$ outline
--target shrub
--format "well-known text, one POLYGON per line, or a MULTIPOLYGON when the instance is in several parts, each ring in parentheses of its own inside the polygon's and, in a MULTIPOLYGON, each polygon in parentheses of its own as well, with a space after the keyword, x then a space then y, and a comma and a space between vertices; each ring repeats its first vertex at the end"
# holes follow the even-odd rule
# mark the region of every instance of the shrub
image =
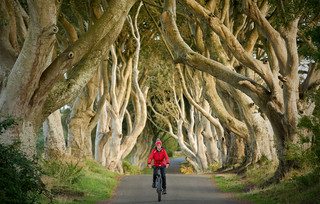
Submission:
POLYGON ((317 168, 320 168, 320 116, 320 89, 310 94, 310 96, 311 100, 315 103, 315 107, 313 111, 312 116, 309 117, 305 116, 300 119, 298 126, 300 128, 305 128, 311 132, 312 132, 312 136, 311 139, 308 137, 304 136, 300 134, 300 142, 303 144, 307 144, 305 143, 311 144, 310 148, 305 151, 304 154, 305 156, 304 161, 306 161, 310 164, 317 168))
POLYGON ((181 169, 181 173, 186 174, 194 174, 194 169, 192 165, 182 165, 180 171, 181 169))
MULTIPOLYGON (((38 164, 36 159, 29 159, 26 154, 19 149, 20 142, 15 142, 10 145, 6 145, 0 144, 0 203, 37 203, 41 195, 41 194, 46 196, 51 199, 49 192, 45 188, 45 186, 41 179, 42 172, 38 164)), ((8 115, 7 119, 0 122, 0 137, 3 131, 3 130, 7 129, 16 124, 16 120, 22 120, 20 119, 16 119, 8 115)))
POLYGON ((297 127, 303 130, 308 130, 311 134, 310 136, 302 134, 303 133, 298 133, 300 139, 298 144, 290 144, 288 145, 290 152, 287 159, 297 160, 300 166, 308 166, 313 171, 306 175, 298 177, 297 176, 293 177, 299 187, 309 187, 315 184, 319 184, 320 180, 320 119, 320 89, 313 92, 309 93, 308 97, 311 101, 315 103, 315 107, 311 116, 303 116, 300 120, 297 127))
POLYGON ((16 142, 12 145, 5 146, 0 143, 0 203, 36 203, 40 197, 40 193, 50 198, 49 192, 45 189, 45 185, 41 180, 41 170, 37 163, 35 159, 31 160, 22 152, 18 148, 20 143, 16 142))
POLYGON ((209 168, 207 169, 211 172, 214 172, 218 170, 220 168, 219 163, 215 163, 217 164, 210 164, 209 168))
POLYGON ((320 176, 319 169, 315 169, 314 171, 308 174, 300 176, 294 176, 293 179, 295 182, 298 188, 302 189, 307 188, 313 186, 314 186, 319 183, 320 179, 319 174, 320 176))

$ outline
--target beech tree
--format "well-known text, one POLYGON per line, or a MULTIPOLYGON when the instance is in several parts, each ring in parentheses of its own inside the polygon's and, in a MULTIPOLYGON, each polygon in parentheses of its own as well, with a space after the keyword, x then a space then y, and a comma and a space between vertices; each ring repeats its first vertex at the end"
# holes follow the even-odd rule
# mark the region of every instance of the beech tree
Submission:
MULTIPOLYGON (((205 97, 210 101, 210 105, 214 115, 219 118, 220 121, 226 129, 226 133, 224 136, 224 130, 220 132, 220 136, 221 140, 217 140, 219 145, 220 153, 225 152, 224 156, 219 157, 221 165, 225 166, 235 163, 240 163, 244 160, 246 165, 258 161, 263 155, 270 159, 275 159, 272 136, 274 132, 268 126, 269 123, 267 119, 262 117, 256 107, 251 100, 242 93, 214 78, 212 76, 204 74, 198 79, 204 83, 202 84, 188 86, 194 89, 199 88, 206 92, 205 97), (249 121, 255 121, 254 128, 249 121), (246 155, 243 155, 244 147, 246 155), (222 150, 227 147, 228 151, 222 150), (252 108, 246 109, 247 106, 252 108), (222 157, 224 161, 221 161, 222 157)), ((217 35, 204 24, 197 20, 192 15, 188 16, 178 13, 179 16, 178 21, 184 25, 178 28, 182 28, 182 37, 192 44, 193 49, 205 56, 209 56, 214 59, 219 60, 227 66, 232 67, 232 60, 229 59, 228 53, 224 48, 217 35), (186 21, 181 20, 183 17, 186 21)), ((184 94, 193 105, 203 114, 207 117, 211 117, 201 107, 201 105, 196 105, 188 93, 188 88, 184 88, 184 94)), ((194 75, 187 78, 186 83, 192 84, 191 81, 198 77, 194 75)), ((230 17, 224 21, 230 21, 230 25, 235 18, 230 17)), ((254 44, 254 40, 253 41, 246 49, 250 50, 254 44)), ((242 22, 243 20, 240 18, 235 20, 242 22)), ((243 27, 239 26, 238 30, 243 27)), ((241 24, 236 22, 233 24, 241 24)), ((252 30, 248 30, 247 33, 252 30)), ((212 150, 213 148, 208 148, 212 150)))
MULTIPOLYGON (((207 170, 209 165, 206 152, 207 150, 202 133, 205 127, 203 117, 191 103, 185 102, 183 95, 183 90, 179 86, 175 84, 174 79, 175 72, 171 73, 169 72, 166 80, 159 83, 163 90, 157 92, 157 94, 151 98, 149 105, 154 114, 154 122, 158 124, 164 130, 177 140, 182 151, 186 156, 189 162, 193 165, 195 170, 202 172, 207 170), (169 81, 168 78, 172 78, 169 81)), ((193 84, 196 90, 197 99, 201 96, 199 84, 193 84)), ((218 158, 213 159, 217 160, 218 158)))
MULTIPOLYGON (((197 131, 198 137, 198 143, 203 140, 205 147, 204 151, 208 154, 207 159, 209 164, 218 164, 223 166, 226 165, 226 144, 224 140, 225 136, 224 132, 225 132, 218 118, 212 117, 212 111, 207 100, 204 99, 203 94, 201 83, 201 79, 199 76, 200 72, 196 71, 192 74, 189 73, 186 68, 185 75, 189 77, 189 88, 187 88, 185 77, 183 76, 182 71, 179 65, 176 65, 182 88, 184 94, 188 100, 199 112, 198 114, 202 113, 201 121, 201 125, 197 131), (213 127, 209 124, 212 123, 213 127)), ((199 149, 201 146, 199 144, 199 149)))
POLYGON ((31 155, 35 153, 35 149, 36 133, 44 120, 52 113, 75 98, 80 91, 88 82, 96 71, 97 66, 106 55, 108 49, 113 43, 119 34, 128 13, 137 0, 115 1, 111 0, 106 4, 97 1, 99 10, 102 14, 100 19, 95 22, 86 22, 95 24, 85 29, 89 29, 78 40, 71 44, 64 50, 52 61, 51 60, 58 32, 57 19, 62 1, 29 1, 23 8, 18 1, 5 0, 1 5, 2 22, 8 22, 1 24, 1 74, 1 93, 0 100, 1 120, 8 115, 12 115, 24 119, 13 129, 7 130, 1 138, 1 143, 11 143, 13 140, 18 139, 23 142, 23 149, 31 155), (62 75, 72 68, 72 72, 65 79, 62 75))
POLYGON ((249 0, 242 0, 243 8, 247 18, 251 19, 251 25, 257 27, 261 33, 260 37, 266 40, 264 48, 268 57, 266 61, 261 61, 248 53, 226 25, 224 21, 216 15, 215 5, 216 1, 208 1, 209 9, 205 8, 195 1, 191 0, 181 0, 182 4, 188 11, 192 13, 201 21, 206 24, 218 35, 220 39, 228 49, 231 55, 242 65, 252 70, 260 76, 264 83, 260 85, 259 81, 245 76, 233 71, 228 67, 214 60, 207 58, 191 49, 184 41, 181 37, 177 28, 175 21, 176 12, 175 1, 166 1, 164 10, 161 16, 162 28, 167 40, 173 49, 175 54, 175 60, 186 64, 194 68, 205 72, 225 82, 238 89, 249 96, 253 101, 268 118, 271 124, 277 140, 277 149, 279 164, 275 177, 276 182, 281 178, 293 167, 294 161, 285 159, 288 151, 288 147, 287 143, 294 143, 296 140, 296 132, 298 117, 298 103, 299 99, 298 90, 299 83, 298 72, 299 59, 297 49, 297 36, 299 21, 303 15, 303 6, 308 3, 299 0, 297 5, 290 2, 282 2, 278 4, 279 8, 292 8, 294 11, 287 15, 284 9, 278 12, 272 6, 269 13, 275 17, 284 19, 282 23, 275 25, 266 18, 258 6, 262 2, 256 2, 249 0), (301 9, 299 12, 297 8, 301 9))
MULTIPOLYGON (((111 95, 110 96, 109 100, 106 100, 106 113, 111 120, 105 122, 101 121, 99 125, 99 134, 96 139, 100 140, 96 142, 96 159, 100 161, 105 159, 105 165, 109 170, 122 173, 122 161, 131 151, 135 145, 138 137, 144 128, 146 123, 147 116, 146 99, 148 88, 143 85, 143 82, 138 82, 139 78, 139 73, 138 69, 139 57, 141 46, 141 38, 138 26, 138 16, 142 3, 139 6, 133 23, 130 16, 128 16, 128 20, 134 41, 129 40, 129 44, 123 44, 128 40, 123 40, 123 43, 119 43, 118 52, 116 52, 115 47, 111 45, 112 67, 110 74, 110 82, 107 89, 103 90, 111 95), (130 97, 132 100, 132 104, 134 108, 133 115, 132 117, 128 108, 130 97), (127 59, 122 53, 125 48, 129 54, 128 53, 127 59), (124 119, 126 119, 126 132, 124 132, 124 119), (134 52, 130 52, 130 47, 134 47, 134 52), (118 55, 122 61, 118 63, 118 55), (117 74, 119 68, 120 72, 120 75, 117 74), (135 47, 132 42, 135 42, 135 47), (134 117, 134 124, 132 121, 134 117), (106 125, 109 127, 104 127, 106 125)), ((147 76, 142 73, 143 78, 147 76)), ((123 35, 128 37, 128 34, 123 35)), ((145 80, 140 78, 143 81, 145 80)))
MULTIPOLYGON (((255 162, 259 160, 261 156, 265 156, 270 159, 274 159, 275 155, 273 149, 273 132, 267 129, 268 121, 261 117, 256 107, 250 99, 242 93, 227 84, 208 75, 204 75, 201 80, 204 81, 204 85, 203 89, 206 93, 205 96, 210 100, 210 104, 214 112, 222 122, 226 128, 236 134, 227 134, 226 141, 227 145, 237 145, 233 147, 231 146, 227 147, 229 149, 227 158, 229 165, 233 162, 242 161, 242 165, 247 165, 255 162), (243 157, 242 153, 244 146, 246 155, 243 157), (240 141, 237 143, 232 143, 229 141, 240 141), (247 121, 255 121, 255 123, 249 122, 247 121)), ((234 66, 231 59, 228 57, 228 53, 223 47, 217 35, 212 30, 208 28, 206 24, 201 23, 191 18, 189 21, 195 47, 199 52, 206 56, 219 61, 223 64, 230 67, 234 66)), ((254 44, 257 35, 250 34, 249 38, 251 42, 246 48, 249 51, 254 44)), ((242 23, 243 19, 234 19, 230 16, 227 20, 226 16, 224 22, 230 21, 237 25, 242 23)), ((239 31, 243 26, 238 26, 235 32, 239 31)), ((246 30, 242 32, 249 32, 252 30, 246 30)), ((228 7, 228 5, 223 5, 223 8, 228 7)))

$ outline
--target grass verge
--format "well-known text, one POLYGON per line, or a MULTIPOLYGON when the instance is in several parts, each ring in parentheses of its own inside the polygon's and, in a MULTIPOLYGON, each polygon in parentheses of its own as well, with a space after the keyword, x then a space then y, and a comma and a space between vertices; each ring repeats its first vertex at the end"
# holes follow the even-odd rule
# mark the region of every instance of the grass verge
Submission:
POLYGON ((285 181, 279 184, 271 186, 265 189, 254 189, 246 193, 238 194, 235 196, 240 198, 247 199, 259 204, 271 204, 286 203, 291 204, 310 203, 320 203, 320 194, 319 196, 320 189, 320 185, 311 186, 307 188, 299 188, 296 184, 294 180, 290 181, 285 181))
MULTIPOLYGON (((53 203, 92 203, 109 198, 116 184, 118 183, 117 178, 118 174, 111 172, 107 170, 102 166, 93 160, 86 160, 80 163, 72 163, 72 161, 67 161, 59 163, 47 163, 43 170, 50 169, 51 172, 53 168, 58 171, 52 172, 43 179, 49 189, 53 192, 54 196, 53 203), (64 179, 61 179, 62 175, 69 177, 75 177, 75 179, 71 182, 64 179), (77 172, 77 175, 74 174, 77 172)), ((41 203, 49 203, 49 200, 42 200, 41 203)))
POLYGON ((221 172, 218 174, 213 175, 214 181, 220 190, 224 192, 234 193, 235 197, 236 197, 252 201, 258 204, 271 204, 286 203, 290 204, 311 203, 320 203, 320 183, 318 178, 317 180, 317 175, 312 175, 311 171, 301 172, 294 172, 288 176, 279 184, 271 185, 266 188, 261 188, 261 185, 272 176, 275 170, 275 165, 271 164, 266 164, 261 166, 249 167, 245 174, 239 175, 232 173, 227 173, 221 172))
POLYGON ((226 174, 222 175, 214 175, 215 182, 216 184, 219 188, 221 190, 224 192, 238 192, 244 189, 245 187, 245 183, 239 179, 237 175, 235 174, 226 174))

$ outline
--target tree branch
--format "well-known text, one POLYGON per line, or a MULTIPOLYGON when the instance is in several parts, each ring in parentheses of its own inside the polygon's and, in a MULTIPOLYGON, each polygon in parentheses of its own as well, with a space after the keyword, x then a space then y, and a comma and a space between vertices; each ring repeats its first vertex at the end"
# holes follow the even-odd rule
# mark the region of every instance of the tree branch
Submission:
POLYGON ((213 117, 193 100, 193 99, 188 92, 187 88, 185 84, 184 78, 182 74, 181 69, 179 64, 176 64, 176 68, 178 71, 179 76, 185 95, 191 104, 205 116, 216 128, 217 129, 220 136, 223 137, 224 133, 224 130, 219 121, 220 120, 213 117))
POLYGON ((201 55, 192 51, 190 47, 183 40, 180 35, 176 25, 172 14, 165 10, 161 15, 162 27, 165 34, 167 40, 173 48, 177 56, 175 62, 182 62, 196 69, 206 72, 215 77, 228 83, 237 88, 245 93, 253 99, 257 105, 262 106, 267 105, 261 102, 263 101, 268 101, 268 97, 270 97, 270 93, 262 86, 249 78, 243 76, 230 70, 229 68, 213 60, 208 59, 201 55))

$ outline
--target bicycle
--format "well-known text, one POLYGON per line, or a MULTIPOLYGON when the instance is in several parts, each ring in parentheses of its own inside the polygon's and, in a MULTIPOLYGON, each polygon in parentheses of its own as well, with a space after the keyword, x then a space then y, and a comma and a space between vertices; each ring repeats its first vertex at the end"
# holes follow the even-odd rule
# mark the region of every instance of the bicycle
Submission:
POLYGON ((161 201, 162 187, 162 182, 161 171, 160 169, 164 167, 160 166, 158 167, 154 166, 152 167, 155 169, 156 173, 156 179, 155 181, 156 191, 158 194, 158 199, 159 203, 161 201))

